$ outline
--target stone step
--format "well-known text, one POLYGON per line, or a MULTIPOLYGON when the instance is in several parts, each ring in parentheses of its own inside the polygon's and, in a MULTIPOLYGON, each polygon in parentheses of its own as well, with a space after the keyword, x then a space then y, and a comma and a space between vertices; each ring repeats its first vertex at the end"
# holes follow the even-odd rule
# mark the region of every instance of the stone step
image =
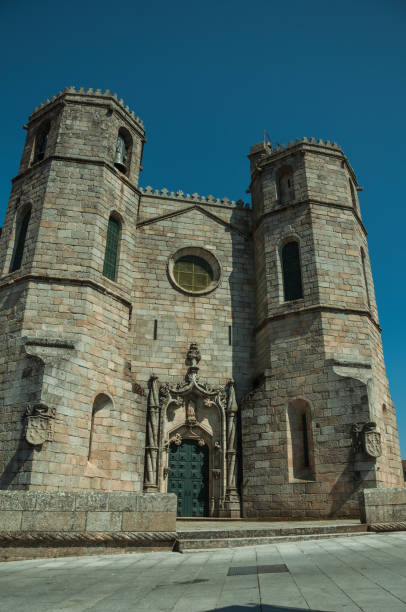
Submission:
POLYGON ((201 552, 205 550, 211 550, 251 546, 276 544, 286 542, 292 542, 323 539, 337 537, 361 536, 375 535, 371 532, 363 530, 358 531, 337 532, 305 534, 285 535, 276 535, 257 537, 241 537, 219 538, 191 539, 178 539, 174 549, 181 553, 194 552, 201 552))
POLYGON ((237 528, 230 527, 207 529, 177 529, 177 536, 178 540, 200 540, 244 538, 256 538, 280 536, 308 535, 315 534, 344 533, 363 532, 367 531, 367 525, 358 522, 351 524, 345 524, 335 523, 327 525, 322 525, 318 524, 303 526, 294 525, 290 526, 287 522, 282 526, 272 526, 268 523, 266 527, 258 528, 241 527, 237 528))

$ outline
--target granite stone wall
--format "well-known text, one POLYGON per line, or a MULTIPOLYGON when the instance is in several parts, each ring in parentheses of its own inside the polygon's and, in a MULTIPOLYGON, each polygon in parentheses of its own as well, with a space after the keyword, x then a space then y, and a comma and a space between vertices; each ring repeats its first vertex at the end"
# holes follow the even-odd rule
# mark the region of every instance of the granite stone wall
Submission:
MULTIPOLYGON (((148 380, 153 376, 174 388, 183 381, 189 364, 184 361, 191 343, 197 343, 200 352, 199 381, 220 389, 232 378, 240 411, 242 448, 236 443, 242 464, 239 479, 245 517, 300 517, 359 516, 358 492, 363 489, 395 487, 403 484, 395 413, 386 377, 368 248, 357 195, 357 179, 347 159, 336 143, 301 140, 272 150, 262 142, 250 152, 252 210, 241 201, 137 187, 145 135, 142 122, 111 93, 68 89, 34 111, 27 125, 27 138, 0 239, 0 381, 0 488, 78 493, 84 490, 137 493, 143 488, 148 380), (171 266, 180 250, 207 256, 217 270, 216 282, 198 296, 174 283, 171 266), (303 290, 301 299, 284 299, 281 253, 285 243, 298 241, 303 290), (113 281, 102 274, 110 214, 120 223, 117 276, 113 281), (19 220, 27 210, 32 211, 21 268, 10 273, 19 220), (121 172, 114 163, 119 130, 129 139, 127 166, 121 172), (33 155, 39 132, 50 127, 44 159, 35 162, 33 155)), ((114 510, 104 508, 97 517, 75 515, 84 530, 97 519, 105 525, 118 525, 114 510)), ((226 482, 225 466, 216 466, 212 473, 226 482)), ((22 528, 24 516, 7 518, 22 528)), ((151 397, 148 409, 158 410, 156 398, 151 397)), ((219 443, 225 457, 226 434, 219 443)))
POLYGON ((92 532, 112 533, 123 532, 176 532, 176 497, 172 494, 152 494, 146 495, 134 493, 90 492, 11 491, 0 491, 0 537, 2 532, 92 532))

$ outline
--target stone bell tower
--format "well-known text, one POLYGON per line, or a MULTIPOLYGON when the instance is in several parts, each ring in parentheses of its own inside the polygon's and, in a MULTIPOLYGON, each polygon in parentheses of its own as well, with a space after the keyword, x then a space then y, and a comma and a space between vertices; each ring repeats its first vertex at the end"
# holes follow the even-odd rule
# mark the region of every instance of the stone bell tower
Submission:
POLYGON ((2 355, 0 365, 1 425, 0 488, 136 490, 140 490, 143 458, 143 441, 134 433, 145 430, 145 419, 138 407, 139 396, 133 395, 127 343, 132 309, 132 285, 136 219, 139 201, 138 178, 145 136, 142 122, 110 92, 69 88, 34 110, 26 126, 27 136, 18 174, 14 179, 0 244, 0 320, 2 355))
POLYGON ((253 146, 250 153, 253 208, 257 305, 256 338, 256 368, 259 385, 246 399, 242 412, 244 482, 243 499, 245 516, 298 517, 358 516, 358 491, 362 488, 399 486, 402 482, 396 419, 385 373, 379 325, 366 238, 357 196, 357 179, 347 159, 336 143, 302 139, 283 147, 272 149, 263 143, 253 146))

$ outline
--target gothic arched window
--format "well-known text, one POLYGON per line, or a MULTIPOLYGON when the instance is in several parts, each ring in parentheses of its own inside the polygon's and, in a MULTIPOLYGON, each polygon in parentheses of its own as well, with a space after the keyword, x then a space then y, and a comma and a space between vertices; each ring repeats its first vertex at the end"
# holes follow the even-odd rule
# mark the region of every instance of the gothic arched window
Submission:
POLYGON ((103 275, 111 280, 116 281, 118 263, 119 249, 121 225, 118 219, 113 215, 111 215, 108 222, 107 235, 103 271, 103 275))
POLYGON ((10 272, 17 270, 21 267, 25 244, 28 227, 31 215, 31 209, 24 212, 17 221, 16 230, 16 236, 13 256, 10 267, 10 272))
POLYGON ((33 164, 40 161, 44 159, 47 145, 49 132, 50 128, 50 124, 46 123, 39 128, 36 134, 35 138, 34 153, 32 162, 33 164))
POLYGON ((282 246, 281 255, 283 280, 284 296, 285 301, 295 300, 303 297, 299 244, 297 241, 291 241, 282 246))

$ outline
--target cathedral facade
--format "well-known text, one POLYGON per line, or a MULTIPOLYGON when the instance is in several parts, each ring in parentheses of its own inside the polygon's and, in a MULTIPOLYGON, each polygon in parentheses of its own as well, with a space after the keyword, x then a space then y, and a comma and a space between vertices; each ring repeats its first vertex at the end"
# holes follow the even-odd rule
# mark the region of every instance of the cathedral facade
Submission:
POLYGON ((395 411, 388 389, 366 237, 357 195, 358 183, 348 160, 338 144, 305 139, 274 148, 263 142, 253 146, 249 154, 252 204, 138 186, 145 135, 143 122, 109 92, 69 88, 33 111, 26 126, 27 136, 18 173, 14 180, 0 241, 0 328, 2 352, 0 360, 0 489, 57 491, 172 492, 177 494, 179 516, 290 518, 359 516, 358 496, 361 489, 395 487, 403 484, 395 411))

